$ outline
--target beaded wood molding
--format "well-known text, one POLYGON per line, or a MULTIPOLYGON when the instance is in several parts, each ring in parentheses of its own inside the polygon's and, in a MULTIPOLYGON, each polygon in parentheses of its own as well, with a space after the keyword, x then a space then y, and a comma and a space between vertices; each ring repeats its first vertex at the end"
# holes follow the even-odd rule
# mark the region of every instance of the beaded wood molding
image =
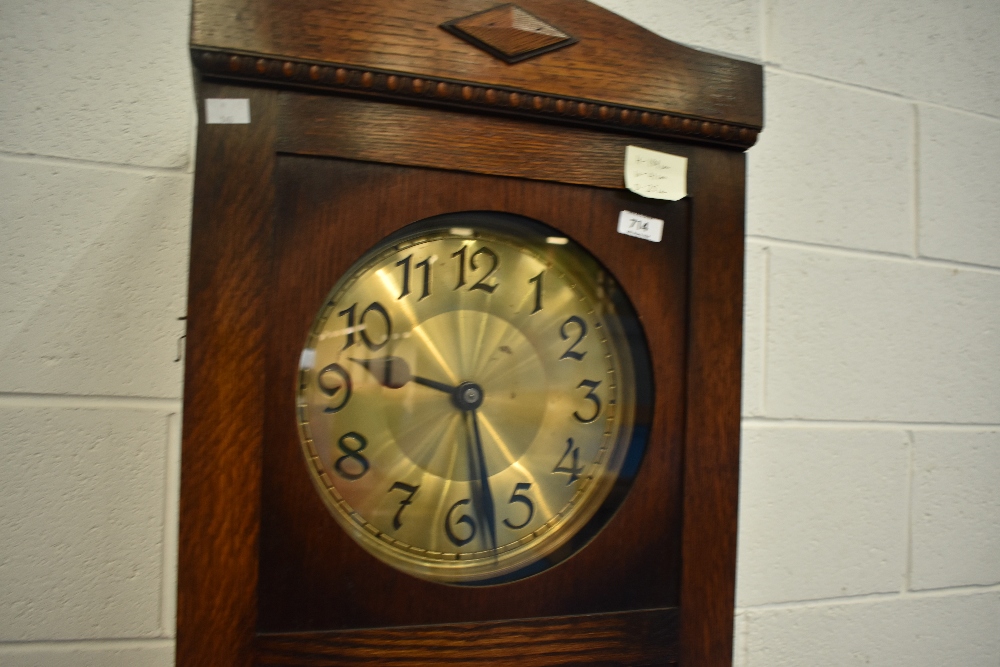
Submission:
POLYGON ((382 97, 399 101, 427 103, 539 118, 556 118, 608 130, 666 138, 698 140, 744 149, 755 143, 760 128, 707 120, 585 99, 536 94, 531 91, 394 72, 296 59, 278 58, 228 51, 192 48, 193 64, 205 74, 214 77, 269 83, 282 83, 299 87, 382 97))

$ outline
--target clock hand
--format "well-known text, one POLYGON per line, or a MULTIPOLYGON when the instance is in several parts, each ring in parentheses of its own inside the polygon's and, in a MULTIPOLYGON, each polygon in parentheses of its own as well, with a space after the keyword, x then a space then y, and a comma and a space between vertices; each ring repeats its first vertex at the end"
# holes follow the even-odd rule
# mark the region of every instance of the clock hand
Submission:
POLYGON ((477 413, 475 409, 470 409, 468 414, 472 424, 472 441, 474 445, 475 457, 477 461, 477 474, 480 484, 479 510, 483 515, 488 533, 491 548, 495 555, 497 546, 495 513, 492 494, 489 485, 489 476, 479 430, 477 413))
POLYGON ((350 358, 350 360, 366 368, 379 383, 388 388, 398 389, 404 386, 411 381, 452 395, 458 389, 450 385, 418 376, 412 374, 405 359, 395 356, 386 356, 381 358, 364 359, 350 358))
POLYGON ((496 524, 492 493, 489 486, 489 476, 481 441, 476 410, 482 404, 483 394, 481 387, 474 383, 464 382, 457 387, 418 376, 412 374, 405 359, 390 355, 384 357, 368 359, 349 358, 351 361, 365 367, 381 385, 390 388, 401 388, 411 381, 452 395, 453 404, 467 414, 472 429, 468 428, 470 445, 470 459, 475 461, 474 477, 479 479, 479 492, 476 502, 477 510, 481 515, 481 523, 485 523, 491 550, 496 551, 496 524))

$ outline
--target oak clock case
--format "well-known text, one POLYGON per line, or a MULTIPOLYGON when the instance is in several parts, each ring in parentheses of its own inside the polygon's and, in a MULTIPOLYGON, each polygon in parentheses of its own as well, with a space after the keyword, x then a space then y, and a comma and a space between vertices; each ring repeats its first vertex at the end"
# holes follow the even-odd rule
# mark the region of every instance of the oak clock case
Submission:
POLYGON ((521 216, 492 212, 468 212, 438 216, 409 225, 365 253, 338 282, 319 311, 301 356, 296 409, 304 455, 314 486, 341 527, 368 553, 402 572, 438 583, 473 585, 501 584, 541 572, 582 548, 614 513, 630 486, 645 449, 652 393, 645 340, 630 302, 607 270, 589 253, 557 230, 521 216))
MULTIPOLYGON (((676 664, 721 667, 731 664, 738 494, 745 156, 762 126, 762 67, 680 46, 587 1, 383 0, 319 3, 307 0, 193 0, 191 42, 199 109, 188 304, 181 473, 176 660, 185 667, 360 664, 419 665, 676 664), (538 244, 501 245, 473 220, 464 258, 456 239, 418 237, 439 259, 426 265, 418 246, 393 250, 413 222, 461 211, 503 211, 546 224, 596 257, 631 303, 649 343, 648 367, 634 359, 636 409, 630 422, 619 408, 611 417, 608 371, 624 377, 626 341, 595 336, 597 319, 559 308, 536 350, 540 371, 517 376, 563 416, 547 444, 533 436, 513 465, 501 460, 485 425, 506 427, 494 413, 509 398, 494 385, 504 373, 443 372, 457 362, 427 360, 417 336, 452 315, 438 296, 498 302, 466 319, 499 323, 484 330, 537 339, 532 321, 557 311, 549 290, 561 288, 555 261, 541 279, 542 310, 518 322, 518 307, 534 310, 538 270, 506 275, 512 257, 532 259, 538 244), (688 197, 675 203, 644 199, 623 188, 623 159, 629 145, 687 158, 688 197), (618 473, 589 450, 599 422, 620 444, 648 434, 641 462, 627 454, 618 473), (582 500, 578 517, 539 533, 589 476, 618 479, 604 501, 582 500), (664 220, 662 240, 654 242, 619 234, 615 225, 623 211, 664 220), (404 425, 433 415, 438 429, 452 428, 450 447, 422 451, 404 425), (210 100, 246 99, 251 123, 208 123, 210 100), (463 555, 435 574, 436 561, 392 546, 392 538, 418 549, 463 555), (557 48, 536 54, 480 49, 497 38, 516 49, 542 40, 557 48), (377 292, 365 269, 381 253, 389 285, 377 292), (561 359, 580 335, 574 315, 587 324, 584 360, 561 359), (647 420, 641 416, 641 370, 653 386, 647 420), (342 334, 309 346, 316 359, 301 358, 311 331, 342 334), (436 455, 456 458, 439 476, 428 471, 436 455), (305 458, 299 423, 305 423, 316 457, 305 458), (340 300, 313 329, 335 286, 340 300), (378 552, 373 554, 342 528, 344 523, 378 552), (492 259, 483 246, 497 254, 499 271, 487 276, 492 259), (359 516, 339 512, 337 493, 359 516), (429 293, 424 299, 424 267, 430 267, 429 293), (545 375, 551 365, 573 377, 545 375), (525 547, 506 548, 528 534, 525 547)), ((504 358, 519 353, 516 341, 491 343, 504 358)), ((604 301, 585 292, 581 302, 597 312, 604 301)), ((465 349, 452 334, 449 352, 465 349)))

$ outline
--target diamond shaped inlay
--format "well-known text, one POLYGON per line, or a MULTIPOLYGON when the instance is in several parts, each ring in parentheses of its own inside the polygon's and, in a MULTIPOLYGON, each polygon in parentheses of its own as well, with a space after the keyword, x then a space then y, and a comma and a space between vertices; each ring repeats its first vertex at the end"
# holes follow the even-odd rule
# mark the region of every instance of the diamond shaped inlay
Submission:
POLYGON ((514 4, 503 4, 488 10, 446 22, 441 27, 495 56, 509 63, 517 62, 577 42, 574 38, 514 4))

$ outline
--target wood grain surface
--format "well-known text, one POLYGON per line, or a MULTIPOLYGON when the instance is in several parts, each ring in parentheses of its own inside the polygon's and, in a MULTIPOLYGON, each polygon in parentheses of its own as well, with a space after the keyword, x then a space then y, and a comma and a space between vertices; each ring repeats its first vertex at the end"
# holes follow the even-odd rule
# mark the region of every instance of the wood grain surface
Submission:
POLYGON ((686 428, 684 462, 684 519, 682 570, 682 665, 731 665, 733 617, 735 594, 741 386, 743 293, 745 157, 738 153, 699 148, 689 163, 689 190, 692 197, 690 298, 686 428))
POLYGON ((178 665, 249 665, 252 657, 257 598, 256 591, 260 510, 260 460, 263 438, 265 324, 263 294, 267 278, 273 192, 269 185, 275 159, 273 151, 275 92, 202 84, 198 94, 210 97, 248 97, 256 122, 251 125, 199 125, 189 285, 182 450, 176 660, 178 665))
POLYGON ((195 64, 208 74, 383 95, 413 101, 475 107, 500 112, 548 116, 641 134, 688 135, 715 142, 751 146, 762 123, 762 67, 678 45, 591 3, 565 0, 524 0, 519 6, 580 39, 575 44, 511 65, 444 31, 439 24, 497 5, 493 0, 360 0, 355 2, 304 0, 194 0, 191 37, 195 64))
POLYGON ((636 145, 687 157, 692 152, 692 145, 609 133, 597 133, 580 128, 497 117, 488 118, 465 112, 386 103, 345 97, 335 98, 305 94, 282 96, 281 126, 278 131, 277 146, 279 151, 302 155, 333 156, 381 163, 428 167, 618 189, 624 188, 624 156, 627 145, 636 145))
POLYGON ((678 611, 672 608, 597 616, 575 616, 489 623, 442 625, 424 628, 381 629, 358 632, 309 633, 284 635, 261 635, 258 640, 260 666, 298 665, 316 667, 372 662, 388 667, 451 664, 533 667, 547 665, 603 664, 610 665, 677 665, 678 653, 677 639, 678 611))
POLYGON ((438 23, 498 4, 487 0, 362 0, 353 3, 310 0, 195 0, 193 23, 196 62, 209 77, 228 76, 271 86, 199 84, 198 97, 248 97, 253 124, 199 126, 192 243, 182 460, 177 639, 177 665, 202 667, 296 664, 675 664, 728 667, 732 657, 738 477, 745 159, 736 148, 751 144, 761 119, 761 68, 678 46, 586 2, 526 0, 520 6, 580 39, 580 43, 509 66, 438 28, 438 23), (294 418, 294 372, 306 331, 329 289, 354 260, 384 235, 420 218, 460 210, 501 210, 542 220, 584 244, 611 270, 629 294, 649 338, 656 400, 646 458, 630 492, 605 530, 573 558, 535 577, 494 588, 458 588, 412 579, 372 559, 340 530, 311 486, 298 444, 294 418), (648 201, 621 189, 622 152, 629 143, 689 157, 689 197, 679 202, 648 201), (657 244, 616 234, 613 223, 622 209, 665 219, 664 242, 657 244), (298 93, 304 85, 349 96, 298 93))
POLYGON ((259 629, 263 632, 287 632, 529 618, 676 606, 678 600, 683 402, 689 203, 646 200, 625 191, 362 162, 283 155, 278 159, 274 270, 270 283, 266 416, 263 476, 259 629), (386 566, 360 548, 333 520, 307 475, 296 428, 294 391, 298 361, 309 327, 337 279, 378 240, 409 223, 448 211, 502 210, 540 220, 591 249, 629 294, 647 335, 656 380, 654 414, 644 462, 632 488, 615 517, 587 547, 563 563, 528 579, 493 587, 455 587, 419 580, 386 566), (620 234, 615 229, 622 208, 666 220, 663 242, 656 244, 620 234))

